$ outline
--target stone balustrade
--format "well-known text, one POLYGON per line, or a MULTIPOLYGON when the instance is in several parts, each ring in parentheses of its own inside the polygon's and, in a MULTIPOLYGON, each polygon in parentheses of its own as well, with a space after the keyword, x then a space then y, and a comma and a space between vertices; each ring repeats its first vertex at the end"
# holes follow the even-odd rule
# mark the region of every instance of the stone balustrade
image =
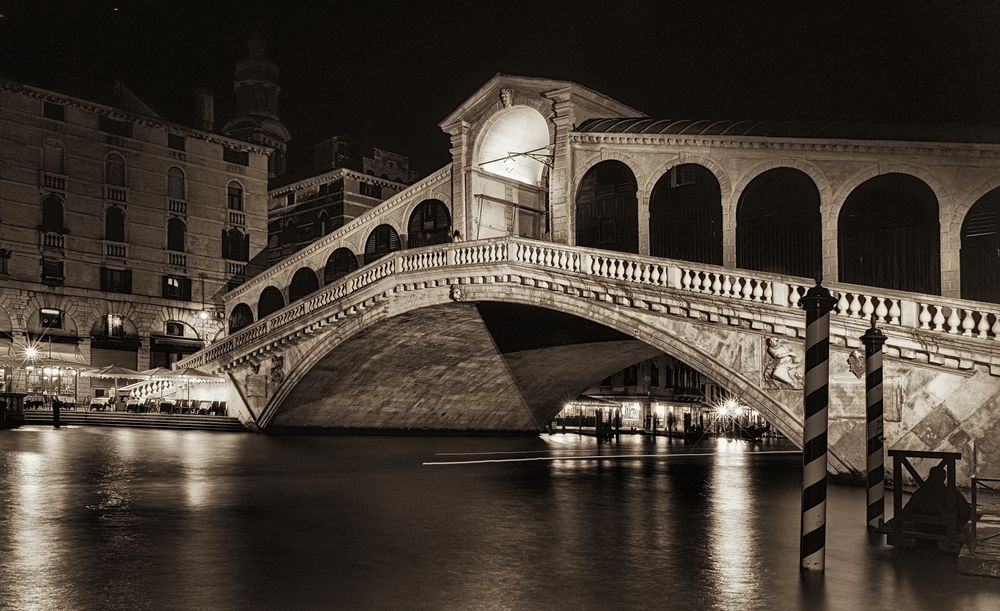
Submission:
MULTIPOLYGON (((390 276, 442 270, 442 283, 455 276, 456 269, 496 265, 522 267, 602 284, 606 294, 631 289, 662 290, 665 297, 701 296, 716 304, 723 303, 735 311, 757 311, 762 306, 770 307, 776 316, 797 322, 801 317, 800 301, 813 282, 798 278, 747 270, 563 245, 510 237, 470 242, 458 242, 393 253, 334 282, 182 361, 180 365, 198 367, 226 357, 264 337, 280 338, 301 331, 299 319, 362 290, 390 276)), ((837 283, 827 283, 837 300, 834 316, 866 325, 873 315, 883 326, 941 337, 960 336, 974 340, 990 340, 981 350, 985 353, 994 350, 992 342, 1000 341, 1000 308, 996 305, 837 283)))

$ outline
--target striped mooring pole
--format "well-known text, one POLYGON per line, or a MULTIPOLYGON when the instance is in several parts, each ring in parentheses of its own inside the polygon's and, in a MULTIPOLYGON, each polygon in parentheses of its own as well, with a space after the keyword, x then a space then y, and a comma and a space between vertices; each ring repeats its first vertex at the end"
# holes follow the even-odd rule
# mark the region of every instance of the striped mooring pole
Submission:
POLYGON ((868 528, 873 530, 883 525, 884 519, 884 446, 883 423, 883 374, 882 349, 887 339, 884 333, 876 327, 876 318, 873 314, 870 328, 860 338, 865 345, 866 359, 866 392, 867 450, 867 507, 866 516, 868 528))
POLYGON ((827 476, 827 448, 829 376, 829 336, 830 314, 837 301, 818 279, 816 286, 810 288, 800 302, 806 314, 804 408, 805 414, 803 448, 803 471, 801 517, 800 570, 823 571, 825 567, 825 555, 827 476))

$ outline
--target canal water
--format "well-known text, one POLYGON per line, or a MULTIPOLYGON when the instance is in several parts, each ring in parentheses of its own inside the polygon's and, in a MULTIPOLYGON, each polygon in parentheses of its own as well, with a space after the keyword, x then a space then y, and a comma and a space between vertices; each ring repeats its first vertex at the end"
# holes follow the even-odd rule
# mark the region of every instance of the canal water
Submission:
POLYGON ((681 441, 624 439, 620 445, 598 449, 593 439, 564 434, 531 438, 269 436, 137 429, 28 427, 0 433, 0 609, 227 609, 231 608, 512 609, 875 609, 1000 609, 1000 581, 957 575, 952 558, 892 549, 869 542, 864 527, 864 490, 858 487, 831 487, 826 576, 801 580, 798 568, 800 458, 790 446, 709 439, 696 446, 681 441), (615 459, 586 458, 598 454, 631 455, 615 459))

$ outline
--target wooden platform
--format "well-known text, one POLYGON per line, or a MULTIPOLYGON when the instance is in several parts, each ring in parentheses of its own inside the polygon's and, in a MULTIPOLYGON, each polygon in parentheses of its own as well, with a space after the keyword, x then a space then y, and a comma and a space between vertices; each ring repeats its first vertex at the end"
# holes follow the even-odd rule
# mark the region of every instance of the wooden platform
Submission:
MULTIPOLYGON (((61 410, 60 415, 60 424, 72 426, 100 426, 218 431, 243 432, 248 431, 236 417, 183 414, 172 414, 108 412, 73 410, 61 410)), ((51 410, 25 410, 25 424, 51 425, 53 416, 51 410)))
MULTIPOLYGON (((976 545, 975 552, 970 554, 968 547, 964 547, 959 556, 957 566, 959 573, 1000 578, 1000 536, 987 542, 976 545)), ((1000 535, 1000 528, 982 529, 982 534, 986 536, 993 535, 1000 535)))

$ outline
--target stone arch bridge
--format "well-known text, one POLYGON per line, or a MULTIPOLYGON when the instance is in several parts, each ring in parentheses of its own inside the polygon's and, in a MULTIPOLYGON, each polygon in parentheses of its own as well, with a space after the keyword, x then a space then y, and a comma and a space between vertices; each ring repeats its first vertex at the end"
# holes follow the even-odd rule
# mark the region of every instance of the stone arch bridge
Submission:
MULTIPOLYGON (((802 392, 795 372, 801 370, 805 315, 797 303, 811 282, 803 278, 507 237, 445 244, 392 253, 231 334, 178 364, 226 373, 228 401, 249 428, 265 431, 297 428, 531 432, 541 430, 564 404, 596 380, 662 351, 691 364, 758 410, 792 441, 801 440, 802 392), (524 329, 525 308, 542 317, 546 328, 524 329), (783 364, 790 376, 776 375, 768 364, 783 364)), ((872 314, 886 332, 886 437, 888 446, 964 452, 968 467, 1000 464, 1000 428, 996 404, 1000 397, 1000 319, 994 305, 835 283, 829 285, 839 299, 831 330, 831 471, 863 472, 865 459, 864 384, 848 365, 872 314)))

